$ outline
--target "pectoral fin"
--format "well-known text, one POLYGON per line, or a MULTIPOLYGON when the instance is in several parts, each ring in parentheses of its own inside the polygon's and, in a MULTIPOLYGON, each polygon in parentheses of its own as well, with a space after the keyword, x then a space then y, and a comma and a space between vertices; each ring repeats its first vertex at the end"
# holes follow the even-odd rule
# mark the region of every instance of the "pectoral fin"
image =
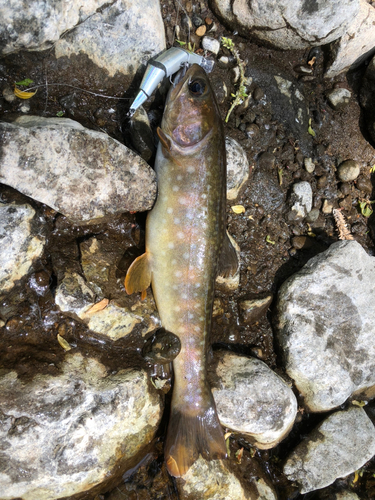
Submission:
POLYGON ((218 275, 219 275, 225 278, 231 275, 235 274, 238 266, 238 262, 237 253, 232 243, 229 235, 226 231, 219 260, 218 269, 218 275))
POLYGON ((151 269, 147 252, 140 256, 135 259, 129 268, 125 280, 125 288, 127 293, 130 294, 137 292, 142 292, 142 296, 144 297, 146 289, 150 286, 151 280, 151 269))

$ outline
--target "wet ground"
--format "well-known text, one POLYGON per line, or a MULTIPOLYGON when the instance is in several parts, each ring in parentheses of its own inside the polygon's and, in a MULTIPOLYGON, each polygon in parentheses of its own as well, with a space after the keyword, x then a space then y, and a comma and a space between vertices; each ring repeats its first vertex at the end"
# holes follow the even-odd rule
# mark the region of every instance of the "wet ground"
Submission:
MULTIPOLYGON (((341 207, 353 235, 370 253, 374 254, 374 217, 363 217, 357 201, 370 200, 374 194, 370 168, 375 162, 374 146, 369 143, 357 98, 365 65, 349 76, 329 81, 323 80, 324 50, 281 52, 258 46, 226 30, 202 1, 196 12, 200 16, 213 21, 211 35, 218 39, 223 35, 232 39, 246 66, 246 76, 252 78, 247 109, 242 105, 233 111, 224 132, 238 141, 246 151, 251 167, 251 177, 236 201, 228 204, 228 228, 241 249, 241 273, 239 289, 232 293, 217 289, 216 296, 222 306, 213 321, 212 340, 214 350, 223 347, 237 352, 257 356, 283 377, 282 360, 274 340, 272 321, 272 309, 255 324, 245 324, 239 313, 238 301, 276 293, 281 283, 305 264, 309 258, 326 249, 339 238, 332 214, 321 212, 324 200, 330 200, 335 208, 341 207), (317 221, 294 220, 290 213, 291 186, 298 180, 307 180, 312 185, 314 206, 321 211, 317 221), (278 96, 273 77, 275 73, 292 82, 305 98, 305 109, 316 135, 308 134, 306 121, 304 127, 296 125, 294 111, 278 96), (340 184, 336 171, 338 165, 345 159, 355 159, 362 165, 361 176, 357 182, 340 184), (324 93, 336 86, 350 88, 353 97, 344 109, 335 112, 328 104, 324 93), (295 68, 308 63, 315 56, 312 77, 306 80, 295 68), (317 166, 311 175, 305 170, 303 160, 310 156, 317 166), (237 215, 230 207, 235 204, 244 206, 245 212, 237 215)), ((6 323, 0 330, 0 362, 2 367, 15 369, 25 380, 38 372, 56 373, 65 353, 55 338, 58 333, 83 354, 96 356, 111 369, 145 366, 141 353, 144 340, 137 330, 130 337, 112 343, 88 330, 84 324, 61 313, 54 302, 54 293, 60 276, 67 269, 80 270, 80 244, 94 235, 103 242, 114 263, 106 289, 106 297, 126 301, 125 290, 115 279, 123 278, 133 258, 141 253, 144 242, 144 214, 125 214, 106 224, 91 226, 74 226, 48 207, 25 197, 7 186, 0 185, 1 202, 26 201, 34 207, 42 220, 47 243, 43 256, 34 266, 33 273, 20 282, 0 303, 0 318, 6 323)), ((126 112, 140 80, 137 76, 128 89, 120 75, 110 79, 88 60, 81 57, 54 59, 53 50, 40 53, 19 53, 0 60, 0 82, 2 87, 30 77, 39 86, 36 96, 28 101, 17 100, 11 103, 0 99, 0 119, 9 121, 20 113, 20 106, 30 107, 27 113, 52 117, 61 115, 78 121, 87 127, 105 132, 129 146, 126 112)), ((293 447, 323 417, 309 414, 301 407, 296 424, 290 436, 277 448, 267 451, 256 450, 239 435, 230 437, 231 456, 230 463, 242 477, 260 470, 267 472, 281 499, 302 498, 281 472, 284 458, 293 447), (244 446, 244 457, 241 464, 236 463, 235 451, 244 446)), ((166 473, 162 453, 166 418, 151 448, 138 465, 125 474, 119 486, 95 498, 151 500, 178 498, 176 484, 166 473)), ((189 34, 184 16, 193 17, 176 3, 166 2, 162 8, 168 47, 175 43, 174 26, 180 25, 179 41, 200 44, 194 26, 189 34)), ((218 96, 223 118, 230 107, 230 94, 236 91, 231 72, 216 65, 210 79, 218 96), (228 96, 223 95, 224 84, 228 88, 228 96)), ((353 485, 353 477, 336 481, 331 491, 346 486, 368 499, 375 496, 374 461, 365 466, 363 475, 353 485)), ((154 130, 159 125, 163 109, 163 96, 161 92, 146 107, 150 113, 154 130)), ((375 415, 375 407, 368 407, 370 417, 375 415)), ((313 492, 308 498, 318 498, 313 492)))

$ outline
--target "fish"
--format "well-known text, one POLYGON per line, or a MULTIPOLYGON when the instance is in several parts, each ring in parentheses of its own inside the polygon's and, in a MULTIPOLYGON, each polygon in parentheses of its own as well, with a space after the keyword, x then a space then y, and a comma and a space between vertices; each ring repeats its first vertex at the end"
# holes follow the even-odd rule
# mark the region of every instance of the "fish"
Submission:
POLYGON ((147 216, 145 253, 137 258, 129 267, 125 280, 125 289, 128 294, 145 291, 151 284, 162 327, 180 337, 181 351, 173 361, 174 380, 170 416, 165 443, 164 452, 168 472, 175 477, 182 477, 200 456, 207 460, 224 459, 227 455, 223 431, 219 421, 213 397, 206 376, 206 359, 210 349, 209 338, 211 327, 215 280, 218 275, 228 276, 237 270, 237 255, 226 231, 226 159, 224 129, 218 105, 207 75, 199 65, 194 64, 188 69, 182 69, 168 94, 161 125, 157 130, 159 141, 155 163, 158 186, 158 195, 154 206, 147 216))

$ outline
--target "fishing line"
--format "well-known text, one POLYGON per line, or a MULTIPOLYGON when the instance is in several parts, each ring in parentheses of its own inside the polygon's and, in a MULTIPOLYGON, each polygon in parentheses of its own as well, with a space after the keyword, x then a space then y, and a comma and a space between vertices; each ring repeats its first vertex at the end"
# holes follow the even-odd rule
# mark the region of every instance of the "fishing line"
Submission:
POLYGON ((48 86, 64 86, 72 88, 78 90, 82 92, 85 92, 95 96, 100 97, 111 99, 126 100, 130 100, 134 98, 132 97, 127 97, 129 98, 122 97, 110 96, 89 91, 85 89, 68 84, 62 83, 45 83, 47 84, 42 84, 28 88, 27 91, 37 89, 43 87, 47 87, 47 93, 48 91, 48 86))

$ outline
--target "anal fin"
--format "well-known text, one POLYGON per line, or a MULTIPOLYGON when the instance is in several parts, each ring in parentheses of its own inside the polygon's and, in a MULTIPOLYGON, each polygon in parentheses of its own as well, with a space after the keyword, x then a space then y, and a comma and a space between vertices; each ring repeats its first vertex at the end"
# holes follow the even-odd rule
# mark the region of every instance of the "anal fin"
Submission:
POLYGON ((238 266, 238 262, 237 253, 234 247, 229 235, 226 230, 225 234, 221 252, 218 265, 218 275, 227 278, 227 277, 235 274, 238 266))
POLYGON ((144 298, 146 288, 147 289, 150 285, 151 281, 151 272, 148 253, 146 252, 140 256, 135 259, 129 268, 125 280, 125 288, 127 293, 130 294, 137 292, 142 292, 144 298))

